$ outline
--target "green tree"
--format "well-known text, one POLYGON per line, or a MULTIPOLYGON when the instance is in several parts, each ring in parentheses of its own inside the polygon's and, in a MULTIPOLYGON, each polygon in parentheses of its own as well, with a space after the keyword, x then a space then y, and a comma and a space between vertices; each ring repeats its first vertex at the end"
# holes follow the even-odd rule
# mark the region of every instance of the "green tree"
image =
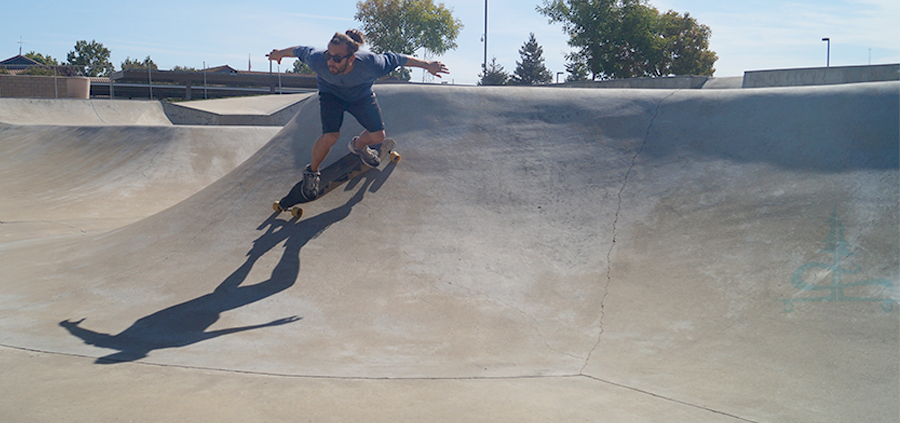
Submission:
POLYGON ((513 73, 511 80, 511 85, 538 85, 547 84, 552 82, 552 73, 544 66, 543 49, 537 42, 534 33, 531 33, 528 41, 518 50, 522 61, 517 63, 517 67, 513 73))
POLYGON ((49 55, 45 56, 39 53, 33 52, 26 53, 24 56, 35 61, 48 66, 57 66, 59 65, 58 61, 50 56, 49 55))
POLYGON ((587 81, 591 80, 591 74, 587 65, 585 61, 574 60, 570 60, 566 65, 566 70, 569 74, 566 79, 566 82, 578 82, 587 81))
POLYGON ((86 76, 92 77, 103 76, 107 76, 111 73, 113 66, 109 59, 111 52, 101 44, 93 40, 89 44, 86 40, 76 41, 75 50, 68 53, 67 57, 68 65, 79 67, 81 72, 86 76))
POLYGON ((32 66, 16 74, 21 75, 44 76, 54 76, 59 74, 53 68, 37 66, 32 66))
POLYGON ((152 60, 148 55, 143 61, 139 61, 136 59, 132 59, 128 56, 125 61, 121 63, 121 69, 125 70, 128 69, 146 69, 157 70, 158 68, 156 64, 152 60))
POLYGON ((26 53, 24 56, 45 66, 32 66, 18 73, 20 75, 26 75, 49 76, 58 75, 57 68, 56 68, 59 64, 57 60, 48 55, 49 56, 43 56, 42 54, 31 51, 33 52, 26 53))
MULTIPOLYGON (((354 18, 362 23, 362 29, 374 53, 393 52, 416 56, 416 50, 426 49, 431 53, 439 55, 447 51, 457 48, 456 40, 463 26, 460 20, 453 18, 451 9, 447 9, 442 2, 436 5, 431 0, 366 0, 357 3, 357 11, 354 18)), ((399 75, 405 80, 409 80, 409 71, 403 67, 399 75)))
POLYGON ((711 30, 708 26, 700 24, 686 12, 683 16, 673 10, 661 15, 661 31, 666 57, 658 73, 662 75, 692 75, 711 76, 715 73, 714 64, 718 58, 715 53, 708 49, 711 30))
POLYGON ((489 86, 506 85, 510 78, 510 76, 501 65, 497 64, 496 57, 493 57, 491 62, 480 76, 482 80, 478 81, 478 85, 483 86, 489 86))
POLYGON ((586 64, 594 79, 624 78, 678 74, 712 75, 716 55, 708 50, 708 42, 711 32, 707 26, 700 25, 686 14, 682 16, 673 11, 662 15, 645 0, 544 0, 544 6, 536 9, 555 23, 562 23, 564 31, 570 36, 569 45, 578 50, 566 56, 570 64, 580 61, 586 64))
POLYGON ((307 64, 299 60, 295 60, 292 69, 287 71, 287 73, 304 74, 316 74, 309 67, 307 64))

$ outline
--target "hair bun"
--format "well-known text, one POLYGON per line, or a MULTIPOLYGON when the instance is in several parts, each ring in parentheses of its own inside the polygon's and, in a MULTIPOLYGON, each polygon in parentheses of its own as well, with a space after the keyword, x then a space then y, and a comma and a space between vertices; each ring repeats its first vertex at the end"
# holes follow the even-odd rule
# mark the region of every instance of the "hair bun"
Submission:
POLYGON ((350 29, 345 32, 346 35, 356 42, 361 45, 365 43, 365 39, 363 33, 360 31, 356 29, 350 29))

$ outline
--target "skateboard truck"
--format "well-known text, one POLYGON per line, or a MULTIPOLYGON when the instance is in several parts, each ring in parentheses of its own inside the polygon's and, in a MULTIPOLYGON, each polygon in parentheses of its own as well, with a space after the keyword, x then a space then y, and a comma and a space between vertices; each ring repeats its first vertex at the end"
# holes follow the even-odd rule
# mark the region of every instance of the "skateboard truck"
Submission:
POLYGON ((280 204, 278 200, 273 203, 273 210, 279 213, 289 211, 294 218, 300 218, 303 214, 302 208, 295 206, 291 207, 287 209, 283 208, 280 204))

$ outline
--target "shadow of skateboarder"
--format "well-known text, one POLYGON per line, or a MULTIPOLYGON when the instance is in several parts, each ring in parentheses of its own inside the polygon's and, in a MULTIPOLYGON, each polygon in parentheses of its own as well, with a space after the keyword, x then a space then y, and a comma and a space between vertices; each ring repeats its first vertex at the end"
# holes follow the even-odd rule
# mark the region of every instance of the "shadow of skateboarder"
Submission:
MULTIPOLYGON (((147 356, 151 351, 170 348, 179 348, 222 336, 250 330, 293 323, 303 318, 296 316, 286 317, 262 324, 207 331, 224 312, 245 306, 277 294, 291 287, 299 277, 300 267, 299 253, 302 248, 332 225, 348 217, 353 207, 362 200, 366 191, 376 192, 393 170, 394 165, 389 165, 383 170, 374 169, 358 177, 356 181, 365 180, 355 194, 342 206, 302 221, 295 218, 288 221, 277 219, 278 213, 272 215, 256 229, 266 232, 255 240, 245 262, 210 293, 183 303, 172 306, 139 319, 121 333, 114 335, 95 332, 80 325, 85 319, 77 321, 64 320, 58 324, 87 344, 118 351, 96 360, 97 365, 136 361, 147 356), (252 285, 242 286, 256 262, 264 255, 283 242, 285 251, 274 268, 269 279, 252 285)), ((353 190, 356 184, 351 182, 345 190, 353 190)))

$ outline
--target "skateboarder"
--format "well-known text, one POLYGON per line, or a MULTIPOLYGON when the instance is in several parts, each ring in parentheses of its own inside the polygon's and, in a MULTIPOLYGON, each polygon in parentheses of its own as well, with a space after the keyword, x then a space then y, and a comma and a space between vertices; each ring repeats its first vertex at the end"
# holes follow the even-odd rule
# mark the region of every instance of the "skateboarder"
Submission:
POLYGON ((367 146, 381 143, 386 137, 381 110, 372 88, 374 82, 400 66, 421 67, 439 78, 441 73, 449 73, 448 68, 439 61, 424 61, 408 55, 393 53, 376 54, 358 49, 364 42, 364 36, 360 31, 352 29, 342 33, 335 33, 325 50, 318 50, 312 47, 301 46, 272 51, 267 57, 280 63, 283 57, 295 57, 308 65, 317 75, 323 135, 314 143, 311 162, 303 172, 303 195, 312 201, 318 195, 319 167, 338 138, 345 110, 353 115, 365 130, 350 141, 348 148, 370 166, 377 167, 380 161, 377 152, 367 146))

